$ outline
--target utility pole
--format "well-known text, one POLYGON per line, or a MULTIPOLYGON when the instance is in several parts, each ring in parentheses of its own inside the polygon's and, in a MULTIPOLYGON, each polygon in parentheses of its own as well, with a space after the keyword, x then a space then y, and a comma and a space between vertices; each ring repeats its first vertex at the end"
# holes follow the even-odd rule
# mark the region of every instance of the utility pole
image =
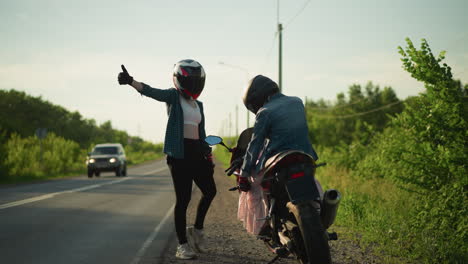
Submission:
POLYGON ((282 30, 283 28, 281 23, 278 23, 278 28, 279 46, 279 66, 278 73, 279 75, 278 80, 278 84, 280 92, 282 92, 282 30))
POLYGON ((222 125, 223 130, 222 137, 226 137, 226 132, 227 128, 226 130, 227 124, 227 119, 224 119, 223 122, 223 127, 222 125))
MULTIPOLYGON (((307 122, 307 110, 308 112, 307 107, 307 95, 305 98, 304 105, 304 109, 306 120, 307 122)), ((307 124, 308 126, 308 123, 307 124)))
POLYGON ((236 104, 235 112, 236 114, 236 119, 235 123, 236 121, 235 125, 236 127, 235 130, 236 128, 235 136, 238 136, 239 135, 238 128, 238 105, 236 104))
POLYGON ((280 15, 280 2, 281 1, 277 0, 277 23, 279 42, 279 59, 278 78, 278 84, 280 92, 282 92, 282 31, 283 29, 282 25, 279 21, 280 15))
POLYGON ((232 117, 230 112, 229 114, 229 119, 228 130, 229 128, 228 134, 230 138, 232 135, 232 117))
MULTIPOLYGON (((234 68, 243 71, 246 75, 245 74, 247 83, 249 81, 251 76, 249 72, 246 68, 240 66, 227 63, 220 61, 219 64, 225 66, 232 68, 234 68)), ((246 109, 247 112, 245 113, 247 114, 246 117, 247 128, 251 127, 250 126, 249 117, 249 111, 250 110, 246 109)))

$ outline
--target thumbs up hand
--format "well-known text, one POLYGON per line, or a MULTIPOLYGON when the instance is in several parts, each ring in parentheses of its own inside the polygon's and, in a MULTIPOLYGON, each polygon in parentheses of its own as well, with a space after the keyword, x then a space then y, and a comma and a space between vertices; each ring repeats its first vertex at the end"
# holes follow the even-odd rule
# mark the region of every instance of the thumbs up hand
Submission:
POLYGON ((124 85, 127 84, 131 85, 133 81, 133 77, 129 75, 129 74, 124 65, 121 65, 122 70, 123 71, 119 73, 118 77, 118 81, 120 85, 124 85))

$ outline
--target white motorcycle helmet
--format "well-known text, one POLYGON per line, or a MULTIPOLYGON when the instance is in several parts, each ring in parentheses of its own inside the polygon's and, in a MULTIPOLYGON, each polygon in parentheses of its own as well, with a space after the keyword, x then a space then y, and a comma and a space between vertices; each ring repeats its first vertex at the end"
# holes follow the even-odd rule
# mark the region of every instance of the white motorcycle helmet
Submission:
POLYGON ((203 68, 200 63, 194 60, 190 59, 186 59, 180 61, 175 64, 173 74, 173 81, 175 86, 181 93, 185 98, 197 99, 201 93, 204 87, 205 83, 205 72, 203 68))

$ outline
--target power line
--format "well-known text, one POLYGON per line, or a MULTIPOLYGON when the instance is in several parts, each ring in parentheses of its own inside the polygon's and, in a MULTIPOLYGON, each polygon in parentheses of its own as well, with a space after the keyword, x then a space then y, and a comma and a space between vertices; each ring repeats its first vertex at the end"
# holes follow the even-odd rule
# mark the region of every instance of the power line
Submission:
POLYGON ((273 47, 274 49, 276 39, 278 36, 278 32, 275 32, 274 37, 273 37, 271 45, 265 57, 265 60, 262 66, 262 70, 264 71, 266 69, 264 69, 270 59, 272 53, 273 47))
POLYGON ((333 106, 335 107, 309 107, 309 109, 323 111, 329 111, 342 108, 353 105, 360 103, 360 102, 369 100, 371 98, 362 98, 355 102, 343 105, 333 106))
POLYGON ((404 101, 397 101, 378 108, 373 109, 365 112, 358 113, 346 115, 337 116, 331 115, 313 115, 320 118, 333 119, 345 119, 354 117, 359 116, 365 115, 371 113, 379 111, 392 106, 395 105, 402 103, 404 101))
POLYGON ((311 1, 312 0, 307 0, 302 7, 291 20, 288 21, 283 28, 284 29, 285 29, 300 15, 305 9, 311 1))
POLYGON ((249 71, 245 68, 238 65, 235 65, 223 62, 224 61, 219 61, 218 64, 228 67, 236 69, 243 71, 246 75, 246 80, 249 80, 251 77, 249 71))

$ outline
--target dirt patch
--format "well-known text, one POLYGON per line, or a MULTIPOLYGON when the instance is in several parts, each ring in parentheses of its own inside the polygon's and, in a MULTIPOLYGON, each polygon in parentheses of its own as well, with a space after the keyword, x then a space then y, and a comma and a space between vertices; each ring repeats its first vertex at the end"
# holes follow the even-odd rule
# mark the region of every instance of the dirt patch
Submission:
MULTIPOLYGON (((191 260, 179 260, 174 257, 177 244, 177 240, 174 234, 169 243, 165 252, 160 259, 161 263, 191 263, 195 264, 216 263, 248 264, 253 263, 267 263, 276 256, 269 252, 262 242, 246 232, 241 223, 236 217, 237 212, 238 192, 228 192, 229 188, 235 186, 235 182, 231 179, 225 176, 224 171, 218 165, 215 169, 215 179, 217 186, 217 195, 214 200, 206 218, 205 225, 205 232, 207 239, 209 248, 209 252, 198 255, 197 259, 191 260)), ((374 256, 367 250, 362 249, 357 243, 349 239, 342 239, 330 242, 332 258, 334 264, 354 263, 381 263, 378 258, 374 256)), ((200 193, 196 187, 188 211, 188 224, 193 224, 195 217, 196 207, 200 198, 200 193)), ((274 263, 298 263, 292 256, 284 259, 280 259, 274 263)))

